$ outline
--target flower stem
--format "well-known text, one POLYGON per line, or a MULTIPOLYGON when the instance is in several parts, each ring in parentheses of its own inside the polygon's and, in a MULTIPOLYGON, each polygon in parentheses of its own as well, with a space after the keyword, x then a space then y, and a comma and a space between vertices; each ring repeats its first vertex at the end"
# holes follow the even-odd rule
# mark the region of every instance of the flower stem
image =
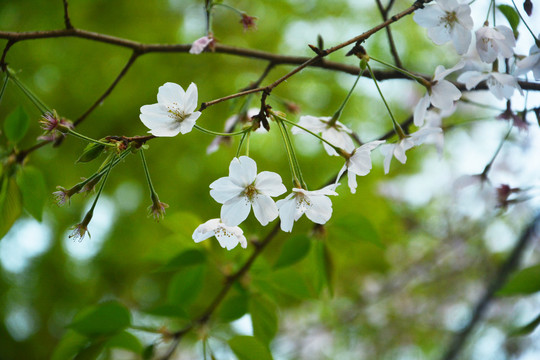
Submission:
POLYGON ((232 136, 241 135, 249 131, 251 131, 252 127, 247 128, 240 131, 231 133, 227 133, 217 132, 203 128, 196 124, 193 126, 198 130, 204 133, 217 136, 232 136))
POLYGON ((249 132, 247 132, 246 135, 246 156, 249 156, 250 144, 250 137, 251 133, 249 132))
POLYGON ((370 56, 370 60, 371 59, 395 70, 407 76, 416 81, 422 85, 427 87, 430 83, 425 79, 421 77, 415 75, 410 72, 384 61, 370 56))
POLYGON ((240 15, 242 15, 243 12, 233 7, 223 3, 216 3, 212 5, 215 6, 220 6, 230 10, 240 15))
POLYGON ((352 87, 349 91, 346 97, 343 102, 339 108, 334 114, 328 124, 329 126, 333 126, 340 117, 342 112, 354 90, 359 80, 363 74, 365 69, 361 69, 352 87))
POLYGON ((103 181, 101 183, 100 187, 92 205, 90 209, 87 214, 93 214, 94 209, 101 194, 103 190, 108 177, 114 165, 116 159, 116 155, 110 162, 108 167, 105 173, 103 181))
POLYGON ((394 129, 401 140, 402 139, 406 137, 405 133, 399 124, 395 119, 391 110, 381 90, 369 64, 367 64, 367 67, 373 80, 380 95, 384 103, 391 118, 393 125, 394 129))
POLYGON ((245 132, 242 137, 240 141, 237 149, 236 156, 238 158, 243 144, 246 138, 246 136, 250 133, 246 132, 245 132))
MULTIPOLYGON (((77 184, 76 186, 80 185, 82 189, 85 185, 99 177, 103 176, 107 171, 107 169, 104 169, 102 165, 102 169, 98 171, 88 178, 77 184)), ((111 161, 113 161, 112 167, 113 166, 114 167, 128 155, 130 154, 130 150, 126 150, 117 157, 111 161)))
POLYGON ((117 146, 111 143, 108 143, 97 140, 91 138, 81 134, 71 129, 69 129, 68 133, 74 136, 89 142, 101 145, 108 147, 115 147, 117 146))
POLYGON ((150 191, 152 200, 156 195, 156 193, 152 183, 151 179, 146 160, 145 158, 143 149, 141 148, 139 151, 143 166, 147 181, 150 191))
POLYGON ((48 112, 52 112, 30 89, 19 80, 12 69, 8 69, 6 73, 13 81, 25 94, 30 100, 38 109, 42 114, 44 114, 48 112))
POLYGON ((301 187, 303 183, 305 187, 305 184, 302 178, 301 172, 297 161, 295 153, 287 133, 283 122, 281 118, 277 118, 277 123, 285 145, 287 156, 289 162, 291 173, 292 173, 294 186, 301 187))
POLYGON ((5 79, 3 83, 2 87, 0 91, 0 103, 2 99, 6 88, 9 80, 9 76, 10 75, 6 74, 5 79))

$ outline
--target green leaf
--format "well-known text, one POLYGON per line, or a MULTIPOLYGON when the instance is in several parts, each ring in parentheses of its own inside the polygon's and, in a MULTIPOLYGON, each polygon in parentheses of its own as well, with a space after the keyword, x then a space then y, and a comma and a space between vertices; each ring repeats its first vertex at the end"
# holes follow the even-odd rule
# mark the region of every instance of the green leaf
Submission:
POLYGON ((296 271, 294 271, 290 269, 285 269, 276 271, 270 275, 270 279, 273 287, 283 293, 299 299, 311 298, 314 296, 309 289, 304 278, 296 271))
POLYGON ((205 266, 201 265, 197 265, 183 270, 175 274, 169 285, 167 296, 168 303, 173 304, 180 304, 185 306, 193 302, 200 291, 203 283, 205 266))
POLYGON ((224 301, 220 307, 218 315, 221 320, 225 322, 233 321, 240 318, 248 312, 248 299, 247 294, 243 293, 230 296, 224 301))
POLYGON ((240 360, 272 360, 272 356, 268 348, 258 340, 254 337, 250 336, 236 336, 229 340, 228 343, 232 350, 238 358, 240 360))
POLYGON ((83 162, 89 162, 95 159, 102 153, 105 148, 105 146, 100 144, 93 143, 89 143, 85 148, 80 156, 76 161, 76 163, 83 162))
POLYGON ((87 337, 72 330, 68 330, 63 336, 55 348, 51 358, 51 360, 70 360, 90 343, 87 337))
POLYGON ((38 169, 31 167, 25 167, 22 172, 20 172, 17 178, 17 183, 21 191, 24 208, 37 220, 41 222, 42 218, 43 208, 47 199, 47 190, 44 177, 38 169))
POLYGON ((115 348, 120 348, 124 349, 129 350, 136 353, 140 353, 143 351, 143 347, 141 343, 137 337, 130 333, 125 331, 122 331, 108 340, 105 344, 106 347, 115 348))
POLYGON ((75 357, 74 356, 73 360, 97 360, 99 356, 102 352, 104 346, 104 342, 103 339, 98 339, 79 351, 75 357))
POLYGON ((308 254, 310 247, 311 242, 309 237, 304 235, 300 235, 291 238, 287 240, 283 246, 281 253, 278 259, 274 265, 274 269, 289 266, 301 260, 308 254))
POLYGON ((518 34, 518 30, 517 30, 520 20, 520 19, 519 15, 513 7, 508 5, 498 5, 497 7, 501 13, 505 16, 509 23, 514 33, 514 35, 517 39, 518 34))
POLYGON ((333 231, 337 237, 352 241, 367 241, 381 248, 385 248, 381 241, 380 237, 376 229, 368 219, 360 215, 347 215, 338 218, 334 223, 331 231, 333 231))
POLYGON ((249 306, 249 310, 251 317, 254 336, 267 346, 275 336, 278 329, 278 319, 276 305, 267 299, 261 296, 255 296, 250 299, 249 306))
POLYGON ((29 118, 21 105, 12 112, 6 117, 4 124, 4 131, 7 138, 13 143, 17 143, 23 138, 27 131, 29 126, 29 118))
POLYGON ((0 239, 7 233, 14 223, 22 213, 22 200, 20 192, 15 180, 6 176, 0 177, 0 239))
POLYGON ((511 276, 507 283, 495 294, 501 296, 509 296, 527 294, 531 294, 540 291, 540 265, 536 265, 531 267, 523 269, 511 276))
POLYGON ((315 276, 315 288, 318 294, 326 285, 331 295, 333 295, 332 276, 334 267, 331 255, 327 246, 324 241, 316 241, 313 254, 314 258, 314 267, 313 272, 315 276))
POLYGON ((155 346, 154 344, 149 344, 151 345, 146 346, 143 351, 142 356, 144 360, 150 360, 154 358, 154 354, 155 346))
POLYGON ((165 305, 161 305, 144 310, 142 311, 151 315, 158 316, 178 318, 187 319, 190 317, 189 316, 183 307, 179 305, 175 304, 169 304, 165 305))
POLYGON ((69 326, 72 329, 80 333, 90 337, 104 335, 110 335, 119 332, 131 324, 131 316, 129 310, 121 304, 115 301, 111 301, 90 307, 77 315, 69 326))
POLYGON ((156 271, 160 272, 176 271, 187 267, 204 263, 206 260, 206 254, 198 249, 189 249, 182 252, 178 255, 174 257, 170 260, 163 266, 156 271))
POLYGON ((529 334, 533 332, 540 324, 540 313, 537 317, 527 324, 511 331, 510 336, 524 336, 529 334))

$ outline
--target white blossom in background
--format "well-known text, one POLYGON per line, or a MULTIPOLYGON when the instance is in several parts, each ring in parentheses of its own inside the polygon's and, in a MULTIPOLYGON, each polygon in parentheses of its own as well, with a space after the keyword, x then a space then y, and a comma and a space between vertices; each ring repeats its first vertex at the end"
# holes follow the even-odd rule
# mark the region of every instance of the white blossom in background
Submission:
POLYGON ((278 196, 284 193, 286 189, 282 182, 281 176, 276 173, 265 171, 257 174, 257 167, 254 160, 246 156, 242 156, 232 160, 229 167, 229 176, 221 178, 213 182, 210 186, 211 189, 210 194, 217 202, 223 204, 221 211, 221 220, 228 226, 236 226, 246 219, 252 207, 255 216, 260 223, 264 226, 274 219, 278 216, 278 209, 272 197, 278 196))
POLYGON ((320 224, 325 224, 330 218, 332 214, 332 203, 328 196, 334 196, 338 195, 335 191, 336 185, 330 185, 315 191, 310 191, 299 188, 293 188, 291 193, 284 199, 277 201, 277 206, 279 210, 279 216, 281 221, 280 225, 282 230, 286 232, 291 232, 295 221, 296 221, 305 213, 308 218, 315 223, 320 224))
POLYGON ((365 176, 372 170, 371 153, 372 151, 385 142, 385 140, 380 140, 367 143, 353 150, 351 157, 346 162, 340 171, 337 177, 335 187, 343 174, 347 169, 348 183, 351 193, 355 194, 357 186, 356 176, 365 176))
POLYGON ((499 55, 503 56, 504 58, 508 58, 512 57, 514 53, 513 49, 516 45, 516 41, 512 30, 506 26, 501 25, 495 27, 483 26, 476 31, 476 48, 481 60, 487 63, 491 63, 495 61, 499 55))
POLYGON ((422 145, 431 135, 442 132, 441 128, 424 127, 393 144, 384 144, 380 146, 380 150, 384 157, 384 168, 385 174, 388 174, 392 157, 394 157, 403 164, 405 164, 407 159, 405 152, 415 146, 422 145))
MULTIPOLYGON (((337 120, 334 125, 328 125, 332 118, 333 117, 316 117, 308 115, 300 117, 298 124, 299 125, 313 132, 321 135, 321 137, 335 146, 350 152, 355 148, 353 141, 350 136, 352 130, 337 120)), ((324 142, 323 143, 324 148, 329 155, 334 156, 339 156, 339 154, 330 146, 324 142)), ((292 127, 291 132, 295 134, 305 133, 306 132, 298 127, 292 127)))
POLYGON ((458 54, 462 55, 466 53, 469 47, 471 40, 471 30, 474 24, 471 15, 471 10, 468 4, 461 4, 456 0, 437 0, 435 4, 426 5, 424 9, 417 10, 414 15, 414 19, 419 25, 428 29, 428 35, 435 44, 441 45, 451 40, 458 54))
POLYGON ((143 124, 150 129, 149 133, 156 136, 163 137, 173 137, 180 133, 184 134, 190 132, 202 112, 196 111, 198 94, 196 85, 192 82, 186 91, 178 84, 168 82, 159 87, 157 98, 158 103, 150 105, 145 105, 140 108, 141 113, 139 117, 143 124))
POLYGON ((197 55, 203 52, 214 40, 213 38, 208 36, 204 36, 194 41, 189 51, 189 53, 197 55))
MULTIPOLYGON (((458 106, 454 106, 452 109, 445 111, 441 111, 437 109, 432 109, 427 111, 425 117, 425 123, 423 127, 424 128, 428 129, 432 128, 437 129, 442 129, 442 120, 447 117, 451 115, 455 110, 458 106)), ((424 144, 433 144, 436 148, 440 159, 442 157, 444 148, 444 135, 442 131, 437 130, 424 138, 424 144)))
POLYGON ((192 236, 193 240, 198 243, 211 237, 215 236, 222 248, 226 248, 228 250, 235 248, 239 243, 243 249, 247 247, 247 241, 243 233, 242 229, 237 226, 227 226, 221 222, 218 218, 209 220, 203 224, 199 225, 194 232, 192 236))
POLYGON ((420 100, 415 108, 413 117, 415 126, 422 126, 424 122, 425 114, 430 105, 431 105, 443 111, 447 111, 453 107, 455 101, 461 97, 461 91, 453 84, 449 81, 445 80, 445 77, 454 72, 464 67, 466 62, 461 61, 453 67, 448 69, 441 65, 437 66, 432 82, 431 89, 428 90, 424 97, 420 100))
MULTIPOLYGON (((532 70, 535 80, 540 80, 540 49, 536 43, 530 49, 529 56, 528 56, 521 60, 517 61, 516 65, 519 69, 519 74, 525 74, 532 70)), ((540 33, 539 36, 540 38, 540 33)))
POLYGON ((516 89, 523 95, 523 92, 516 79, 513 75, 496 72, 467 71, 463 73, 458 77, 457 81, 464 83, 467 89, 470 90, 476 87, 481 81, 486 81, 488 88, 495 97, 500 100, 505 99, 510 99, 516 89))
MULTIPOLYGON (((206 153, 207 155, 211 154, 215 152, 219 149, 219 145, 224 142, 230 141, 232 137, 226 136, 216 136, 207 148, 206 153)), ((235 114, 226 119, 224 126, 224 132, 230 133, 239 122, 242 122, 242 114, 235 114)), ((251 119, 252 117, 256 115, 260 112, 260 108, 250 108, 244 115, 247 119, 251 119)), ((255 130, 256 133, 265 133, 268 131, 262 126, 255 130)))

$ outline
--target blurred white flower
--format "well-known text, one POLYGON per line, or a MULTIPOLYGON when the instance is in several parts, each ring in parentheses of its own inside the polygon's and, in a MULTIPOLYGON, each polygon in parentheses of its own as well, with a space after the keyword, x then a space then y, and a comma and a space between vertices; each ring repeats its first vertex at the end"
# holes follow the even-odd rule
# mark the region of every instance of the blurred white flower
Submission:
POLYGON ((218 218, 209 220, 203 224, 199 225, 194 232, 192 236, 193 240, 198 243, 211 237, 215 236, 222 248, 230 250, 236 247, 240 243, 242 248, 247 248, 247 241, 242 230, 238 226, 230 227, 222 223, 218 218))
POLYGON ((278 196, 284 193, 286 189, 282 182, 281 176, 273 172, 263 171, 257 175, 257 167, 255 161, 245 155, 232 160, 229 167, 229 176, 220 178, 209 185, 211 189, 210 194, 217 202, 223 204, 221 211, 221 220, 228 226, 234 226, 238 225, 247 218, 252 207, 255 216, 264 227, 278 216, 278 209, 272 197, 278 196))
POLYGON ((394 157, 403 164, 405 164, 407 159, 405 152, 415 146, 417 146, 425 142, 430 135, 442 132, 442 128, 428 127, 424 127, 393 144, 384 144, 380 146, 381 153, 385 156, 384 163, 384 168, 385 174, 388 174, 392 157, 394 157))
POLYGON ((199 54, 203 52, 214 40, 213 38, 208 36, 204 36, 194 41, 189 51, 189 53, 198 55, 199 54))
POLYGON ((462 68, 466 65, 464 61, 461 61, 453 67, 448 69, 441 65, 437 66, 432 82, 431 88, 422 99, 421 98, 414 110, 414 124, 417 126, 422 126, 424 122, 425 114, 430 105, 440 109, 443 111, 447 111, 453 107, 455 101, 461 97, 461 91, 453 84, 449 81, 443 79, 453 72, 462 68))
POLYGON ((480 82, 485 80, 489 89, 497 99, 501 100, 504 99, 510 99, 516 89, 523 95, 523 92, 516 79, 513 75, 505 74, 497 72, 490 72, 468 71, 463 73, 458 77, 457 81, 464 83, 468 91, 469 90, 476 87, 480 82))
POLYGON ((197 86, 192 82, 186 91, 178 84, 168 82, 159 88, 157 97, 158 103, 150 105, 145 105, 140 108, 141 113, 139 116, 144 125, 150 129, 149 133, 162 137, 172 137, 180 133, 184 134, 190 132, 201 114, 201 112, 195 110, 197 107, 197 86))
POLYGON ((338 182, 345 170, 348 170, 347 177, 348 175, 348 183, 351 193, 355 193, 357 186, 356 176, 365 176, 370 172, 372 167, 371 156, 371 152, 381 144, 385 143, 385 140, 379 140, 367 143, 353 150, 351 157, 346 162, 338 174, 336 181, 336 187, 338 182))
POLYGON ((535 80, 540 80, 540 49, 536 43, 530 49, 529 56, 528 56, 521 60, 516 63, 517 67, 521 70, 518 73, 523 74, 527 73, 532 70, 535 80))
POLYGON ((466 53, 469 47, 471 40, 471 30, 474 25, 469 5, 459 3, 455 0, 439 0, 434 4, 425 6, 425 8, 417 10, 414 15, 414 19, 419 25, 428 29, 428 35, 435 44, 441 45, 451 40, 458 54, 462 55, 466 53))
POLYGON ((280 225, 282 230, 286 232, 291 232, 295 221, 296 221, 305 213, 308 218, 315 223, 320 224, 325 224, 330 218, 332 214, 332 205, 331 200, 326 196, 334 196, 338 195, 335 191, 336 185, 329 185, 319 190, 313 191, 309 191, 299 188, 293 188, 291 193, 284 199, 277 201, 277 206, 279 210, 279 216, 281 221, 280 225))
POLYGON ((505 58, 509 58, 512 57, 514 53, 513 49, 516 45, 516 41, 512 30, 506 26, 500 25, 501 26, 493 27, 483 26, 476 31, 476 48, 481 60, 487 63, 491 63, 495 61, 499 54, 505 58))
MULTIPOLYGON (((226 119, 224 126, 224 132, 228 133, 232 132, 235 126, 239 123, 243 123, 251 120, 252 117, 256 115, 260 112, 260 108, 250 108, 244 113, 235 114, 230 117, 226 119)), ((206 150, 207 155, 211 154, 215 152, 219 149, 220 144, 230 142, 231 137, 227 136, 216 136, 206 150)), ((259 133, 265 133, 268 131, 261 126, 254 132, 259 133)))
MULTIPOLYGON (((334 125, 330 125, 331 117, 316 117, 308 115, 305 116, 301 116, 298 125, 299 125, 315 133, 320 133, 321 137, 335 146, 350 152, 354 149, 354 144, 350 136, 353 131, 337 120, 334 125)), ((329 155, 339 156, 339 154, 330 146, 324 142, 323 143, 324 148, 329 155)), ((291 130, 292 134, 307 133, 298 127, 294 127, 291 130)))

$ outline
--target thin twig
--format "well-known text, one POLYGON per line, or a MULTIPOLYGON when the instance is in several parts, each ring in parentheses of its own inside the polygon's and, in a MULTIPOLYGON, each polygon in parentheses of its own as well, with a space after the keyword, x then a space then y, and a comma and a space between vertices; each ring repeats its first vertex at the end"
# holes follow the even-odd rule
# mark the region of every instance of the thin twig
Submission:
POLYGON ((11 39, 9 39, 4 49, 2 55, 0 59, 0 69, 5 72, 7 73, 7 64, 5 61, 7 54, 12 45, 14 45, 16 41, 11 39))
POLYGON ((472 331, 482 318, 488 307, 494 299, 495 294, 506 282, 509 276, 519 265, 522 255, 533 237, 537 232, 536 228, 540 221, 540 214, 538 214, 531 222, 523 233, 509 256, 499 269, 483 295, 476 304, 471 317, 467 325, 454 336, 447 350, 441 358, 444 360, 451 360, 456 359, 466 342, 472 331))
POLYGON ((74 122, 75 127, 81 123, 81 122, 85 120, 88 115, 107 98, 132 65, 140 54, 135 50, 124 67, 109 87, 94 103, 91 107, 74 122))
MULTIPOLYGON (((397 67, 402 68, 402 64, 394 41, 390 26, 387 26, 386 30, 388 41, 391 53, 394 59, 394 62, 397 67)), ((380 0, 376 0, 377 5, 381 14, 383 21, 386 21, 388 17, 388 13, 393 4, 393 0, 390 2, 386 8, 384 8, 380 0)))
POLYGON ((64 21, 66 29, 72 29, 74 28, 72 24, 69 16, 68 7, 68 0, 63 0, 64 16, 64 21))

